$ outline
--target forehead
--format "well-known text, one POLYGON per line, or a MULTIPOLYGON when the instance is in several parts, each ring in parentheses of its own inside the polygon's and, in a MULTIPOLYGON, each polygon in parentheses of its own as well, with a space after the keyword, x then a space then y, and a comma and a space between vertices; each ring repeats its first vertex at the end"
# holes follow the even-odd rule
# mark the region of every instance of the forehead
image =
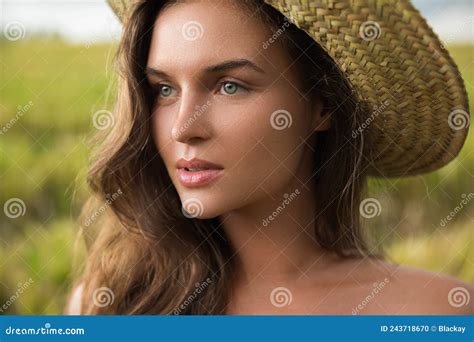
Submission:
POLYGON ((215 1, 196 1, 179 3, 167 8, 160 13, 154 24, 150 50, 147 65, 152 66, 158 65, 165 66, 179 63, 181 69, 190 63, 204 66, 213 62, 238 57, 251 57, 255 60, 265 62, 265 58, 259 54, 278 53, 272 49, 264 50, 262 45, 270 36, 270 31, 257 17, 244 10, 231 1, 213 0, 215 1))

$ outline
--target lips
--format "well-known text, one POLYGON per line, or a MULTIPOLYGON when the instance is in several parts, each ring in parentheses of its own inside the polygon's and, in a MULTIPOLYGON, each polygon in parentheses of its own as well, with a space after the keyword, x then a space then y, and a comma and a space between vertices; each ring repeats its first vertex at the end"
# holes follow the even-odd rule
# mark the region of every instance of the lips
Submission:
POLYGON ((223 166, 207 161, 195 158, 188 161, 184 159, 177 160, 176 166, 179 179, 182 185, 186 187, 196 187, 205 185, 217 179, 223 172, 223 166))
POLYGON ((182 158, 177 161, 176 166, 179 169, 203 169, 208 170, 210 169, 219 170, 224 168, 222 166, 205 160, 197 159, 195 158, 188 161, 182 158))

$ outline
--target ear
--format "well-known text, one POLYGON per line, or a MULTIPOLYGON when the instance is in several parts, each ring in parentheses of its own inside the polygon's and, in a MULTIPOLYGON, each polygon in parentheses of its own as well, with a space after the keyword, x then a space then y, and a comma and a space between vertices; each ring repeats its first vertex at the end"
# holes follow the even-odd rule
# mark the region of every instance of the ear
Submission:
POLYGON ((329 130, 331 126, 331 116, 328 112, 325 106, 324 100, 319 95, 314 101, 311 108, 312 112, 312 128, 314 132, 323 131, 329 130))

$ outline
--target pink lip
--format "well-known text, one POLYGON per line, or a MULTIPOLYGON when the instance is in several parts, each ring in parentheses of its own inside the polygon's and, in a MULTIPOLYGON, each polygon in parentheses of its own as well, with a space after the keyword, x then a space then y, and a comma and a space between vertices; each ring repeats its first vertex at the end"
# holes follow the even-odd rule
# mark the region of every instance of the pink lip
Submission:
POLYGON ((220 165, 204 160, 196 158, 194 158, 188 161, 188 160, 182 158, 178 160, 176 164, 176 168, 180 169, 181 168, 198 168, 217 169, 222 169, 224 168, 220 165))
POLYGON ((199 171, 188 171, 184 169, 178 169, 178 176, 180 181, 183 186, 190 187, 196 187, 204 185, 209 183, 213 181, 217 178, 223 173, 223 169, 211 169, 199 171))
POLYGON ((181 158, 177 161, 176 166, 179 180, 183 186, 190 187, 196 187, 204 185, 209 183, 217 179, 223 172, 223 166, 204 160, 194 158, 189 161, 181 158), (194 169, 201 168, 206 170, 194 171, 188 171, 189 168, 194 169))

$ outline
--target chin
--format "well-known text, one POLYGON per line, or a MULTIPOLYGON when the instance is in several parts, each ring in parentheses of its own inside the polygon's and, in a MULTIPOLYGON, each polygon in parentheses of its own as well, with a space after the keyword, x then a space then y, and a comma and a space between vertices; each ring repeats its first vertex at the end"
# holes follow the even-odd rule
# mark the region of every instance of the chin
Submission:
POLYGON ((215 195, 209 194, 205 195, 195 191, 191 191, 185 190, 185 192, 180 192, 180 196, 182 208, 183 215, 188 218, 205 219, 211 219, 217 217, 223 213, 225 209, 218 204, 223 202, 218 200, 215 195), (212 196, 213 197, 210 201, 208 196, 212 196))

